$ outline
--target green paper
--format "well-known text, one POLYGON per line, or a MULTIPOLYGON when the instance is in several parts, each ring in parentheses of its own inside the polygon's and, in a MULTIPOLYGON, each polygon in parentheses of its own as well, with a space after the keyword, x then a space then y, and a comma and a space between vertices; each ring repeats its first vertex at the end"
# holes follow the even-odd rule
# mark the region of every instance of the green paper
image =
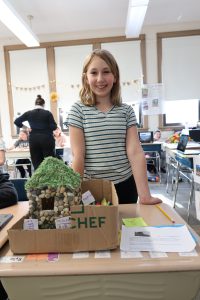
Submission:
POLYGON ((147 225, 142 217, 137 217, 135 218, 128 218, 122 219, 123 223, 126 227, 136 227, 136 226, 138 227, 147 226, 147 225))

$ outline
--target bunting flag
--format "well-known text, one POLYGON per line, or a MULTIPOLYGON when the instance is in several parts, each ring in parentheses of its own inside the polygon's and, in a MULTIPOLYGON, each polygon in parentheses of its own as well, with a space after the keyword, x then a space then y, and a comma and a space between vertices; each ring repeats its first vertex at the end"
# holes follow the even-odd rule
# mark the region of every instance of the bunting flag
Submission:
MULTIPOLYGON (((22 86, 13 84, 9 82, 9 86, 10 86, 17 91, 23 91, 28 92, 44 89, 50 87, 46 84, 44 84, 29 86, 22 86)), ((51 86, 54 82, 55 83, 57 87, 62 87, 74 89, 79 89, 81 88, 81 84, 79 83, 72 83, 66 84, 63 82, 56 82, 56 80, 52 80, 48 82, 51 86)), ((137 90, 141 90, 142 80, 141 78, 139 79, 131 79, 126 81, 122 81, 122 85, 125 87, 135 86, 137 90)))

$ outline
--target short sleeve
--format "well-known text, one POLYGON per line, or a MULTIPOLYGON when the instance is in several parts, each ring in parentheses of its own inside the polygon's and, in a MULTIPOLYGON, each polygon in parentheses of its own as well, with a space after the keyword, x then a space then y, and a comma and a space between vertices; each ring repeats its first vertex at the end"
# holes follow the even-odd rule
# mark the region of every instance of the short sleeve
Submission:
POLYGON ((74 103, 71 108, 70 112, 69 112, 67 120, 67 124, 68 126, 72 126, 77 127, 83 129, 83 113, 82 108, 80 104, 81 103, 74 103))
POLYGON ((133 106, 127 105, 127 128, 134 126, 138 125, 137 124, 136 116, 134 111, 132 107, 133 106))

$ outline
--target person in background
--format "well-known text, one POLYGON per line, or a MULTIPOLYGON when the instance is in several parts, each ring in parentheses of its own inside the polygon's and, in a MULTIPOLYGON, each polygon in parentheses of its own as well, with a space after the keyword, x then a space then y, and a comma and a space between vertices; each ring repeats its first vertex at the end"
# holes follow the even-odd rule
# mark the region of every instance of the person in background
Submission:
MULTIPOLYGON (((162 173, 166 173, 166 152, 162 150, 161 149, 160 156, 160 160, 161 164, 160 165, 160 169, 162 173)), ((161 132, 158 128, 154 133, 154 141, 157 142, 161 141, 162 135, 161 136, 161 132)))
POLYGON ((24 126, 23 122, 28 121, 30 128, 28 128, 30 133, 29 138, 29 143, 31 159, 34 169, 36 170, 45 157, 51 156, 55 157, 55 140, 53 135, 53 131, 58 127, 51 112, 44 109, 45 104, 45 100, 39 94, 35 101, 35 108, 26 112, 16 119, 15 118, 14 124, 19 127, 27 130, 27 126, 24 126))
POLYGON ((0 175, 3 171, 3 166, 5 162, 5 152, 6 150, 4 141, 0 138, 0 175))
POLYGON ((159 198, 154 198, 150 193, 147 180, 146 163, 144 153, 139 141, 137 129, 137 123, 134 111, 132 107, 122 102, 120 92, 120 78, 119 69, 116 61, 112 54, 106 50, 96 49, 86 58, 83 68, 82 75, 82 87, 80 93, 81 101, 72 105, 68 118, 70 140, 73 158, 72 163, 73 170, 80 173, 85 179, 96 178, 109 180, 114 183, 120 204, 131 203, 136 203, 138 199, 141 204, 156 204, 162 202, 159 198))
POLYGON ((156 130, 154 133, 154 141, 159 141, 161 138, 161 131, 160 130, 156 130))
POLYGON ((57 127, 57 129, 53 131, 53 133, 55 140, 56 147, 60 147, 62 148, 66 145, 67 141, 67 136, 62 132, 60 127, 57 127))
POLYGON ((5 144, 3 140, 1 138, 0 140, 0 208, 2 208, 10 206, 16 204, 18 200, 18 197, 17 192, 13 184, 9 179, 9 175, 8 173, 4 173, 3 168, 2 168, 5 163, 5 153, 6 149, 5 148, 5 144))
MULTIPOLYGON (((29 143, 28 132, 25 130, 20 130, 19 134, 19 138, 18 139, 14 144, 13 146, 8 148, 8 150, 11 150, 15 148, 24 149, 28 149, 29 151, 29 143)), ((26 171, 23 165, 27 165, 27 168, 29 175, 30 178, 32 174, 31 167, 31 161, 27 158, 23 158, 25 159, 17 159, 15 163, 16 165, 16 167, 19 171, 22 179, 26 177, 26 171)))

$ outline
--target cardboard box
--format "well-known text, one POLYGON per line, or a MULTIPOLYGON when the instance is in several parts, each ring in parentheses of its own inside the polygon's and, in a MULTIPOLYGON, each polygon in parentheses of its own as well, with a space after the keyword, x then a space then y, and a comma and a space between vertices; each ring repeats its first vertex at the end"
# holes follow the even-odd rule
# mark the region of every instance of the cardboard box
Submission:
POLYGON ((102 200, 104 196, 107 200, 111 200, 114 205, 110 206, 97 206, 93 205, 85 206, 75 206, 71 207, 72 228, 66 229, 51 229, 27 230, 23 230, 23 221, 26 217, 23 218, 13 225, 13 226, 8 232, 9 241, 12 252, 16 254, 35 253, 40 253, 57 252, 62 253, 66 252, 89 251, 113 249, 117 248, 118 244, 118 206, 116 205, 118 202, 116 192, 113 184, 107 181, 101 180, 91 180, 89 181, 84 181, 82 185, 82 192, 90 190, 97 201, 102 200))

